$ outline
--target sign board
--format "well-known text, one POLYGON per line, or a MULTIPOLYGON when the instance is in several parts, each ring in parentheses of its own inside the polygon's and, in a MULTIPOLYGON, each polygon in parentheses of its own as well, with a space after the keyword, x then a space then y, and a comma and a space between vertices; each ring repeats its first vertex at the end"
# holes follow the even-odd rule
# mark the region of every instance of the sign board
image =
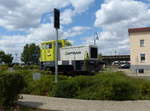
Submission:
POLYGON ((40 80, 41 78, 41 74, 39 73, 33 73, 33 80, 40 80))
POLYGON ((88 53, 89 56, 90 54, 90 47, 88 46, 77 46, 75 47, 61 48, 60 53, 60 60, 63 61, 72 60, 70 61, 75 60, 85 60, 85 59, 88 53))
POLYGON ((60 11, 58 9, 54 9, 54 27, 57 29, 61 28, 60 27, 60 11))

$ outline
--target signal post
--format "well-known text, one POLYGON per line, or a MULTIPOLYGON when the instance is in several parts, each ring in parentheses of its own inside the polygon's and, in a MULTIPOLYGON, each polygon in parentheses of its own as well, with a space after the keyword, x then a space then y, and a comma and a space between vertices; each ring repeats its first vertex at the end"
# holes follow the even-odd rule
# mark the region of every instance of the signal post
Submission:
POLYGON ((56 46, 55 52, 55 56, 56 54, 55 59, 55 83, 59 82, 58 81, 58 30, 60 27, 60 11, 58 9, 54 9, 54 27, 56 30, 56 35, 55 48, 56 46))

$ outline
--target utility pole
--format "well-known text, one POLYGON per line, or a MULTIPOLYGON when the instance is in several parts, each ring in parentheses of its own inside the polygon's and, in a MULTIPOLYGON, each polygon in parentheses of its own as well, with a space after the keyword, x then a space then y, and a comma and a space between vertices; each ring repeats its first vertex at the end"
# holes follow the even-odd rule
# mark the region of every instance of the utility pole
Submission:
POLYGON ((58 29, 56 29, 56 36, 55 47, 56 45, 55 54, 55 83, 59 82, 58 81, 58 29))
POLYGON ((117 52, 115 48, 115 61, 117 61, 117 52))
POLYGON ((58 9, 54 9, 54 27, 56 30, 56 35, 55 48, 55 83, 59 82, 58 81, 58 30, 60 27, 60 11, 58 9))
POLYGON ((17 64, 18 55, 19 54, 15 53, 15 58, 17 64))

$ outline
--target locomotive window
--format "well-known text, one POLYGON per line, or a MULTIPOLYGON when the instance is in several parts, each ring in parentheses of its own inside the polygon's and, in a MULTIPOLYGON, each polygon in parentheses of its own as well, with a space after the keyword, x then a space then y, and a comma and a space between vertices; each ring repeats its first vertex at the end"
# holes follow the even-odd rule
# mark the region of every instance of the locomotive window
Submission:
POLYGON ((48 49, 52 48, 52 44, 43 44, 42 47, 42 49, 48 49))
POLYGON ((45 49, 46 47, 45 43, 44 45, 43 43, 41 46, 42 49, 45 49))
POLYGON ((98 54, 97 48, 91 48, 91 58, 97 58, 97 54, 98 54))
POLYGON ((45 47, 45 49, 48 49, 49 48, 49 44, 46 44, 45 47))
POLYGON ((48 44, 48 48, 52 48, 52 44, 48 44))

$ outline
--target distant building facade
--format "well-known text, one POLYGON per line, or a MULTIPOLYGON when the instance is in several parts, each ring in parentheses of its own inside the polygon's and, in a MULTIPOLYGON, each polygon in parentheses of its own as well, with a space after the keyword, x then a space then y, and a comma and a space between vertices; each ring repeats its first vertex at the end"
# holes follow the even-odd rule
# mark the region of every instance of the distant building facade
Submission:
POLYGON ((130 61, 130 55, 104 55, 106 56, 102 56, 102 60, 104 61, 106 65, 112 65, 113 62, 118 61, 119 62, 124 61, 128 62, 126 61, 130 61))
POLYGON ((130 40, 130 52, 131 66, 131 70, 135 71, 136 72, 142 72, 140 73, 146 72, 150 72, 150 27, 147 27, 143 28, 136 28, 128 29, 130 40))

